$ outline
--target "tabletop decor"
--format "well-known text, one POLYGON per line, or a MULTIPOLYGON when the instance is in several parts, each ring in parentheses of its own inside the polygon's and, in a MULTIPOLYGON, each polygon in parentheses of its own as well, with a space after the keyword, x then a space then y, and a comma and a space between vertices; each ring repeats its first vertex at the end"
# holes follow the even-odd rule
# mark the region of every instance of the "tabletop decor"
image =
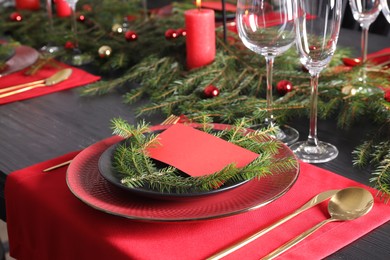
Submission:
MULTIPOLYGON (((247 132, 248 124, 243 120, 239 121, 231 128, 223 131, 213 132, 213 125, 205 122, 201 124, 201 132, 196 131, 188 134, 193 134, 188 138, 192 139, 196 137, 203 139, 209 136, 209 140, 204 142, 211 146, 221 145, 218 141, 227 140, 225 147, 229 143, 236 146, 222 149, 235 149, 234 155, 221 152, 212 156, 217 156, 216 160, 223 162, 224 155, 229 160, 221 166, 216 162, 210 165, 204 162, 194 163, 189 161, 186 167, 185 162, 174 162, 178 156, 173 156, 170 161, 171 167, 157 168, 151 158, 163 160, 164 154, 158 155, 157 149, 162 141, 154 134, 144 135, 150 129, 145 123, 134 127, 121 118, 112 120, 113 133, 130 140, 129 142, 118 146, 113 156, 113 167, 123 176, 122 184, 132 187, 141 187, 148 183, 152 188, 161 191, 173 191, 180 193, 190 190, 201 191, 206 191, 218 188, 223 183, 230 181, 236 182, 255 178, 259 179, 263 176, 289 170, 297 165, 294 157, 277 158, 275 156, 280 147, 280 143, 268 137, 269 130, 247 132), (190 176, 181 176, 174 167, 178 167, 190 176), (198 164, 200 168, 201 175, 197 174, 194 168, 198 164), (255 155, 247 155, 244 151, 251 151, 255 155), (209 133, 203 137, 200 132, 209 133), (218 137, 214 142, 212 136, 218 137), (250 158, 241 163, 244 158, 250 158), (238 150, 240 146, 245 150, 238 150)), ((188 141, 181 142, 177 140, 181 134, 179 129, 174 138, 176 144, 186 142, 186 146, 190 146, 188 141)), ((175 149, 180 149, 181 145, 177 145, 165 153, 172 154, 175 149)), ((192 153, 196 153, 196 143, 191 147, 185 147, 193 150, 192 153)), ((182 159, 189 160, 187 156, 182 159)), ((198 157, 203 156, 199 153, 198 157)))
MULTIPOLYGON (((162 17, 154 14, 150 15, 148 20, 138 18, 142 12, 135 2, 111 1, 102 1, 98 3, 86 0, 80 0, 80 14, 86 19, 79 19, 80 46, 95 57, 94 64, 96 69, 102 76, 115 73, 115 79, 104 81, 91 85, 83 91, 83 95, 95 95, 108 93, 124 86, 127 81, 139 82, 141 87, 132 89, 125 88, 124 101, 131 103, 145 96, 149 97, 151 101, 149 105, 140 107, 138 111, 140 115, 161 111, 167 114, 175 113, 180 114, 184 113, 194 118, 206 113, 218 122, 233 123, 235 119, 245 117, 251 120, 253 124, 262 123, 267 113, 265 103, 263 87, 265 76, 264 62, 245 50, 235 33, 229 32, 226 45, 221 38, 221 27, 216 27, 217 52, 214 62, 204 67, 190 71, 185 67, 185 36, 167 40, 164 35, 167 29, 184 28, 184 10, 193 9, 193 2, 173 3, 172 15, 162 17), (118 25, 121 29, 135 31, 138 37, 136 41, 128 41, 123 33, 112 29, 118 25), (98 50, 102 45, 111 47, 113 53, 108 57, 100 58, 98 50), (218 95, 204 96, 209 86, 213 86, 218 95)), ((365 119, 376 125, 381 134, 372 136, 356 152, 356 160, 359 165, 374 164, 374 167, 389 164, 385 159, 388 152, 376 153, 375 147, 383 147, 379 144, 390 139, 388 134, 390 109, 389 94, 389 71, 385 69, 386 62, 376 63, 368 59, 366 84, 382 87, 373 93, 363 93, 355 91, 364 85, 359 79, 363 66, 345 66, 341 59, 352 56, 350 50, 339 46, 331 63, 323 72, 319 88, 318 114, 319 118, 335 117, 339 127, 353 127, 356 122, 365 119)), ((274 79, 276 83, 283 82, 275 93, 274 114, 280 124, 307 113, 309 86, 308 82, 309 76, 299 63, 295 51, 288 51, 285 55, 278 57, 274 79), (286 85, 286 80, 292 83, 286 85)), ((0 27, 0 33, 11 32, 12 36, 25 44, 37 46, 46 40, 47 32, 42 29, 42 24, 48 22, 45 13, 38 11, 18 11, 23 19, 19 21, 11 20, 10 16, 16 10, 8 7, 4 10, 0 27)), ((70 19, 54 19, 54 28, 58 34, 51 36, 64 46, 70 37, 70 19)), ((383 176, 390 175, 387 170, 383 176)))

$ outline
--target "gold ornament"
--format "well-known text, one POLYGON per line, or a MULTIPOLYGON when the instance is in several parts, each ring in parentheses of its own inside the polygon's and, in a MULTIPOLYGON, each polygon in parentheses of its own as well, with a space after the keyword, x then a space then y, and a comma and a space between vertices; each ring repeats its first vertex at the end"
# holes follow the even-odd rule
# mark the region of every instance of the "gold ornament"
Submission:
POLYGON ((114 25, 113 23, 112 30, 112 31, 119 34, 123 33, 124 30, 122 25, 115 23, 114 25))
POLYGON ((112 53, 112 48, 110 46, 104 45, 102 46, 98 49, 98 53, 101 58, 105 58, 109 57, 112 53))

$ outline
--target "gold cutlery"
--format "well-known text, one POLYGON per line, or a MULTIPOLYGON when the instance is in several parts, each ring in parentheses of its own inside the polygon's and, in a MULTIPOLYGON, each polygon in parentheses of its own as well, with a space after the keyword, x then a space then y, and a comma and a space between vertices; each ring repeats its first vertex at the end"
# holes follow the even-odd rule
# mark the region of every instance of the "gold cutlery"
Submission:
POLYGON ((1 89, 0 88, 0 93, 4 93, 5 94, 0 94, 0 98, 6 97, 9 96, 23 92, 36 88, 50 86, 57 84, 69 78, 72 73, 72 69, 68 68, 59 71, 50 77, 46 79, 27 83, 1 89))
POLYGON ((367 214, 372 208, 374 204, 374 198, 370 192, 362 188, 352 187, 341 190, 334 195, 329 202, 328 207, 329 218, 321 222, 310 229, 304 232, 275 250, 263 258, 261 260, 268 260, 273 259, 303 240, 323 226, 328 223, 336 221, 344 221, 353 220, 363 216, 367 214))
POLYGON ((225 256, 246 245, 253 241, 282 224, 310 208, 328 199, 336 194, 340 190, 329 190, 318 194, 305 204, 295 211, 289 215, 281 219, 267 227, 244 239, 233 245, 214 255, 206 259, 208 260, 215 260, 220 259, 225 256))
POLYGON ((180 117, 178 116, 176 116, 172 114, 170 116, 161 123, 159 124, 161 125, 165 125, 176 124, 180 119, 180 117))
POLYGON ((46 172, 51 171, 56 169, 70 164, 72 160, 68 160, 68 161, 63 162, 54 166, 44 169, 43 172, 46 172))
MULTIPOLYGON (((176 124, 180 119, 180 117, 174 115, 170 115, 168 118, 163 121, 160 125, 165 125, 176 124)), ((69 160, 69 161, 64 162, 53 166, 45 169, 44 168, 43 172, 46 172, 54 170, 61 167, 69 165, 72 161, 73 160, 69 160)))

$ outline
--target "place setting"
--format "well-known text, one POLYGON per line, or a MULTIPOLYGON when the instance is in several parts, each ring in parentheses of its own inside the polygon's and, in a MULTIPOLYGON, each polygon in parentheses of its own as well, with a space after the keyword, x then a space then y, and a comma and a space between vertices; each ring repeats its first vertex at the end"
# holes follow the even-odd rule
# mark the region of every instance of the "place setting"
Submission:
MULTIPOLYGON (((20 242, 29 238, 17 233, 20 228, 46 230, 39 224, 34 226, 12 225, 14 221, 39 200, 47 206, 45 213, 41 212, 42 224, 61 222, 60 212, 66 211, 67 219, 76 227, 87 220, 95 226, 92 232, 98 232, 103 237, 113 233, 119 238, 130 230, 137 233, 131 240, 135 245, 151 234, 163 234, 168 226, 173 233, 159 242, 170 248, 179 240, 188 250, 174 250, 165 253, 164 257, 197 259, 201 258, 218 259, 225 257, 262 257, 271 253, 266 259, 271 259, 282 253, 286 257, 298 257, 302 251, 316 258, 327 256, 389 219, 382 213, 390 210, 376 195, 375 190, 343 177, 298 160, 288 147, 279 141, 251 130, 243 131, 240 127, 211 123, 194 123, 185 117, 171 116, 161 124, 149 127, 144 124, 133 126, 118 118, 112 120, 112 128, 115 135, 83 149, 15 172, 7 180, 6 193, 9 198, 7 205, 10 237, 17 236, 20 242), (168 188, 161 183, 153 185, 147 182, 137 187, 137 179, 130 186, 125 185, 126 174, 118 174, 115 161, 115 152, 121 152, 122 145, 133 148, 133 152, 127 153, 127 158, 140 149, 135 140, 142 138, 139 142, 150 145, 148 155, 159 160, 158 164, 165 160, 196 175, 197 170, 207 170, 211 163, 202 164, 203 160, 215 160, 214 155, 223 161, 224 153, 230 163, 229 149, 233 149, 233 156, 239 153, 239 159, 247 157, 247 163, 260 155, 233 145, 217 137, 223 131, 241 132, 240 141, 246 135, 252 136, 255 143, 272 142, 278 147, 271 157, 276 162, 290 158, 289 163, 265 175, 225 184, 218 180, 219 186, 208 190, 168 188), (20 193, 12 195, 21 180, 28 187, 25 191, 37 190, 38 196, 28 197, 20 193), (202 244, 201 249, 193 245, 193 241, 201 241, 206 237, 214 240, 213 244, 202 244), (201 158, 201 162, 181 164, 188 153, 193 153, 189 161, 201 158), (342 234, 343 239, 333 243, 325 242, 342 234), (44 193, 39 194, 38 190, 50 190, 51 197, 44 193), (227 236, 218 239, 221 227, 227 236), (61 207, 55 206, 57 199, 61 199, 61 207), (295 250, 295 240, 302 241, 295 250), (216 155, 213 146, 220 149, 216 155), (71 162, 64 166, 60 166, 64 162, 71 162), (200 130, 209 128, 208 133, 200 130), (55 169, 46 170, 54 165, 55 169), (59 216, 51 219, 52 214, 59 216), (190 231, 192 236, 185 236, 190 231), (271 242, 264 244, 264 239, 271 242), (175 161, 176 156, 181 160, 175 161)), ((77 241, 90 233, 86 232, 67 244, 78 254, 83 255, 77 241)), ((147 258, 156 253, 132 248, 135 257, 147 258)), ((112 253, 115 248, 106 243, 104 238, 101 246, 106 255, 112 253)), ((62 246, 54 242, 51 246, 59 251, 62 246)), ((72 228, 68 227, 66 232, 73 233, 72 228)), ((156 169, 167 168, 166 164, 156 169)))

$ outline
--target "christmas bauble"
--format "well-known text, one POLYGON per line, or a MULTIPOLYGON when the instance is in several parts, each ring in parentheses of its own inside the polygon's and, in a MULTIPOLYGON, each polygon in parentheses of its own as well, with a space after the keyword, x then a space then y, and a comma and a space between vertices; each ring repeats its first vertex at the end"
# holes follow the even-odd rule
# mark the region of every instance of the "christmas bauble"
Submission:
POLYGON ((177 34, 176 30, 172 29, 168 29, 165 33, 165 38, 169 40, 174 39, 178 37, 178 32, 177 34))
POLYGON ((74 49, 75 48, 75 44, 71 41, 67 41, 64 46, 65 49, 74 49))
POLYGON ((120 33, 118 34, 123 33, 123 26, 121 24, 115 23, 117 24, 113 24, 112 28, 112 32, 118 33, 120 33))
POLYGON ((386 90, 388 91, 385 91, 384 95, 384 99, 388 102, 390 102, 390 89, 386 90))
POLYGON ((205 97, 208 98, 213 98, 218 96, 220 92, 218 88, 212 85, 210 85, 206 87, 203 92, 205 97))
POLYGON ((101 46, 98 50, 99 57, 104 58, 105 58, 109 57, 112 53, 112 49, 111 47, 107 45, 102 45, 104 46, 101 46))
POLYGON ((84 15, 80 14, 77 15, 77 20, 80 22, 85 22, 86 18, 84 15))
POLYGON ((126 31, 125 35, 125 39, 128 41, 134 41, 138 39, 138 36, 136 32, 134 31, 128 30, 130 31, 126 31))
POLYGON ((186 29, 182 28, 180 28, 176 30, 176 33, 179 35, 177 36, 181 36, 185 37, 186 35, 186 29))
POLYGON ((284 95, 289 92, 293 90, 293 86, 291 82, 287 80, 282 80, 277 83, 277 91, 280 95, 284 95))
POLYGON ((11 21, 15 21, 18 22, 22 21, 23 18, 22 18, 21 14, 17 12, 12 12, 14 13, 11 13, 9 18, 10 18, 11 21))

